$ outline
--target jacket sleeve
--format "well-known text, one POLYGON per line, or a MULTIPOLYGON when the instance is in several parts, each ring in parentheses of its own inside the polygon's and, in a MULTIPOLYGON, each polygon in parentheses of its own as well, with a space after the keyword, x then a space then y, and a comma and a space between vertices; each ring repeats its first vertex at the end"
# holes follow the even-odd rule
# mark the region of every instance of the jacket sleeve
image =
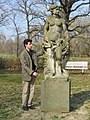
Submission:
POLYGON ((22 66, 22 68, 26 71, 28 71, 26 72, 30 75, 32 75, 33 71, 28 65, 26 58, 26 57, 23 52, 22 54, 21 52, 20 59, 22 66))

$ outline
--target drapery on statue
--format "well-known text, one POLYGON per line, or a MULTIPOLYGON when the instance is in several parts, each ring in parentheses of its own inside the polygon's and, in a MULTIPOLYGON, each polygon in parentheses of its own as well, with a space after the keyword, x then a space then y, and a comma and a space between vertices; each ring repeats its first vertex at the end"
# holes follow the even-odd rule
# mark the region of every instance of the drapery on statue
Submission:
POLYGON ((56 5, 52 5, 49 10, 51 13, 51 15, 47 17, 46 22, 44 26, 44 40, 43 47, 45 50, 46 60, 44 72, 45 76, 45 80, 47 78, 67 78, 68 76, 68 74, 66 70, 65 69, 65 65, 69 58, 69 47, 68 36, 69 36, 68 34, 67 27, 66 27, 64 19, 63 19, 60 14, 61 10, 60 12, 60 7, 56 5))

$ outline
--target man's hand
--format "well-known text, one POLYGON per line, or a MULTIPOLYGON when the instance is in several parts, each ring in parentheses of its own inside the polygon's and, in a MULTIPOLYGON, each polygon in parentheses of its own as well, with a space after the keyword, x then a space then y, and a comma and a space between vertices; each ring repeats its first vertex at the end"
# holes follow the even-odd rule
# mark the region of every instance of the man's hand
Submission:
POLYGON ((33 72, 33 76, 37 77, 38 73, 37 72, 33 72))

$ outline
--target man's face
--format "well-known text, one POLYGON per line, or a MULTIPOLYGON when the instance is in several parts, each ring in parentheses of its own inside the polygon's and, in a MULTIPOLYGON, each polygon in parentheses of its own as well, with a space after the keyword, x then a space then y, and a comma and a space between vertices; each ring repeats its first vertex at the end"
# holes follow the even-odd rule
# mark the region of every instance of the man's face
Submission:
POLYGON ((27 42, 29 43, 25 45, 27 50, 28 48, 29 50, 32 49, 32 43, 31 42, 27 42))

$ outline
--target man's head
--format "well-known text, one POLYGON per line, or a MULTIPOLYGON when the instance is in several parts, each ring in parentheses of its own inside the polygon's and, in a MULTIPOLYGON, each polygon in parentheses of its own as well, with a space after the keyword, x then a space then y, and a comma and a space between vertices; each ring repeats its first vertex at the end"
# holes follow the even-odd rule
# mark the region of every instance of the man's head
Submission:
POLYGON ((28 49, 32 49, 32 40, 30 39, 25 39, 23 42, 25 48, 28 49))

